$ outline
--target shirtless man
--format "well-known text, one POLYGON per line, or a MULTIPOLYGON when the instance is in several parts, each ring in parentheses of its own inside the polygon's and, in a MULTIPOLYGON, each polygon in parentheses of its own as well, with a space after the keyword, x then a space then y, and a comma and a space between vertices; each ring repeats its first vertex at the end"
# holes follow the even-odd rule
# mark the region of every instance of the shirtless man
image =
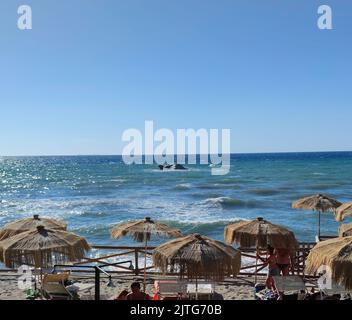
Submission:
POLYGON ((140 283, 138 282, 133 282, 131 285, 131 291, 133 291, 126 296, 126 300, 150 300, 150 296, 140 290, 140 283))

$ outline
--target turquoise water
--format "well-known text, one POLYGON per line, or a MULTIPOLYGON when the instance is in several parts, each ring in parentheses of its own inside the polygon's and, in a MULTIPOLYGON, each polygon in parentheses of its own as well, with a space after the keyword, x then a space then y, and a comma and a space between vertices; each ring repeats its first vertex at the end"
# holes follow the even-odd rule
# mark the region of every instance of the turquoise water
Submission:
MULTIPOLYGON (((316 214, 312 212, 292 210, 291 201, 304 196, 319 193, 326 193, 342 201, 352 200, 352 152, 334 153, 247 154, 232 155, 230 174, 223 176, 211 176, 209 165, 192 165, 188 171, 162 172, 154 165, 125 165, 120 156, 39 157, 0 157, 0 226, 10 221, 37 214, 63 219, 68 222, 70 230, 88 238, 91 243, 120 245, 133 244, 133 240, 128 238, 117 240, 110 239, 109 230, 114 224, 130 219, 139 219, 148 216, 161 220, 187 233, 198 232, 223 241, 223 227, 231 222, 262 216, 275 223, 284 225, 293 230, 299 240, 313 241, 316 231, 316 214)), ((323 214, 322 219, 322 234, 335 234, 339 224, 333 220, 333 214, 323 214)), ((152 244, 157 244, 164 240, 155 240, 152 244)))

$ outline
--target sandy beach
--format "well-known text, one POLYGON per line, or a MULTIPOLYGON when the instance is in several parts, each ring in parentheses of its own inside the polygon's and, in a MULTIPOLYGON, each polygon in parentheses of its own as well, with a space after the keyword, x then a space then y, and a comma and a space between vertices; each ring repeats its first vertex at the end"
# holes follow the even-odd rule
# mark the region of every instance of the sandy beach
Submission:
MULTIPOLYGON (((253 300, 253 286, 248 282, 254 280, 250 277, 240 277, 242 278, 230 279, 226 279, 224 282, 215 284, 215 291, 223 296, 225 300, 253 300)), ((18 288, 18 275, 14 272, 2 272, 0 275, 0 300, 22 300, 26 299, 25 291, 18 288)), ((118 274, 120 275, 114 275, 112 279, 115 287, 107 287, 108 279, 102 277, 100 286, 101 296, 101 300, 110 300, 117 296, 122 290, 129 290, 131 283, 136 280, 143 282, 140 277, 134 277, 130 275, 118 274)), ((175 277, 164 277, 156 276, 148 279, 148 283, 145 291, 152 297, 154 293, 154 288, 153 284, 154 280, 175 280, 175 277)), ((91 275, 87 276, 75 275, 69 278, 80 283, 89 283, 94 284, 94 276, 91 275)), ((90 293, 87 291, 82 293, 79 297, 83 300, 94 300, 94 287, 90 293)))

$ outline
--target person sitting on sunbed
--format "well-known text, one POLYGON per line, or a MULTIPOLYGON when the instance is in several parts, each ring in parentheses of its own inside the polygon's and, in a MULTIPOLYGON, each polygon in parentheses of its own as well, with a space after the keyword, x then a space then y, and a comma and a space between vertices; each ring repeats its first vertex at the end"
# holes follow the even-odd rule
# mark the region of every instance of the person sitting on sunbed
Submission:
POLYGON ((140 283, 138 282, 133 282, 131 285, 131 291, 133 291, 126 296, 126 300, 150 300, 150 296, 140 290, 140 283))
POLYGON ((266 282, 266 286, 268 289, 275 290, 275 288, 274 281, 272 277, 275 276, 280 275, 280 271, 277 264, 277 259, 274 253, 274 248, 269 245, 268 244, 267 252, 268 256, 265 260, 260 256, 259 252, 257 252, 257 256, 264 264, 264 266, 268 266, 268 270, 266 282))

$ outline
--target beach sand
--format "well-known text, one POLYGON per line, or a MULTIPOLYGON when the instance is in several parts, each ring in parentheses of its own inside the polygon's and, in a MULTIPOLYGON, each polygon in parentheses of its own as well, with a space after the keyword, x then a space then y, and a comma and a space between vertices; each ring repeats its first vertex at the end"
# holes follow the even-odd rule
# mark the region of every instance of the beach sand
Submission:
MULTIPOLYGON (((239 277, 241 278, 227 279, 224 282, 215 284, 215 291, 223 296, 225 300, 254 300, 253 287, 253 278, 249 277, 239 277)), ((100 288, 101 296, 101 300, 109 300, 118 295, 121 291, 126 290, 130 291, 130 286, 132 282, 137 280, 142 283, 142 277, 136 277, 130 274, 120 274, 114 275, 112 279, 115 287, 107 287, 108 279, 102 276, 100 288)), ((25 291, 18 288, 18 275, 13 272, 2 272, 0 275, 0 300, 21 300, 26 299, 25 291)), ((148 277, 148 283, 145 291, 150 295, 153 296, 154 292, 154 280, 174 280, 178 278, 173 277, 157 276, 148 277)), ((94 276, 90 275, 85 276, 81 275, 77 276, 72 274, 71 279, 80 283, 87 283, 94 284, 94 276)), ((90 292, 81 293, 81 299, 94 299, 94 288, 90 292)), ((261 279, 261 283, 265 280, 261 279)))

